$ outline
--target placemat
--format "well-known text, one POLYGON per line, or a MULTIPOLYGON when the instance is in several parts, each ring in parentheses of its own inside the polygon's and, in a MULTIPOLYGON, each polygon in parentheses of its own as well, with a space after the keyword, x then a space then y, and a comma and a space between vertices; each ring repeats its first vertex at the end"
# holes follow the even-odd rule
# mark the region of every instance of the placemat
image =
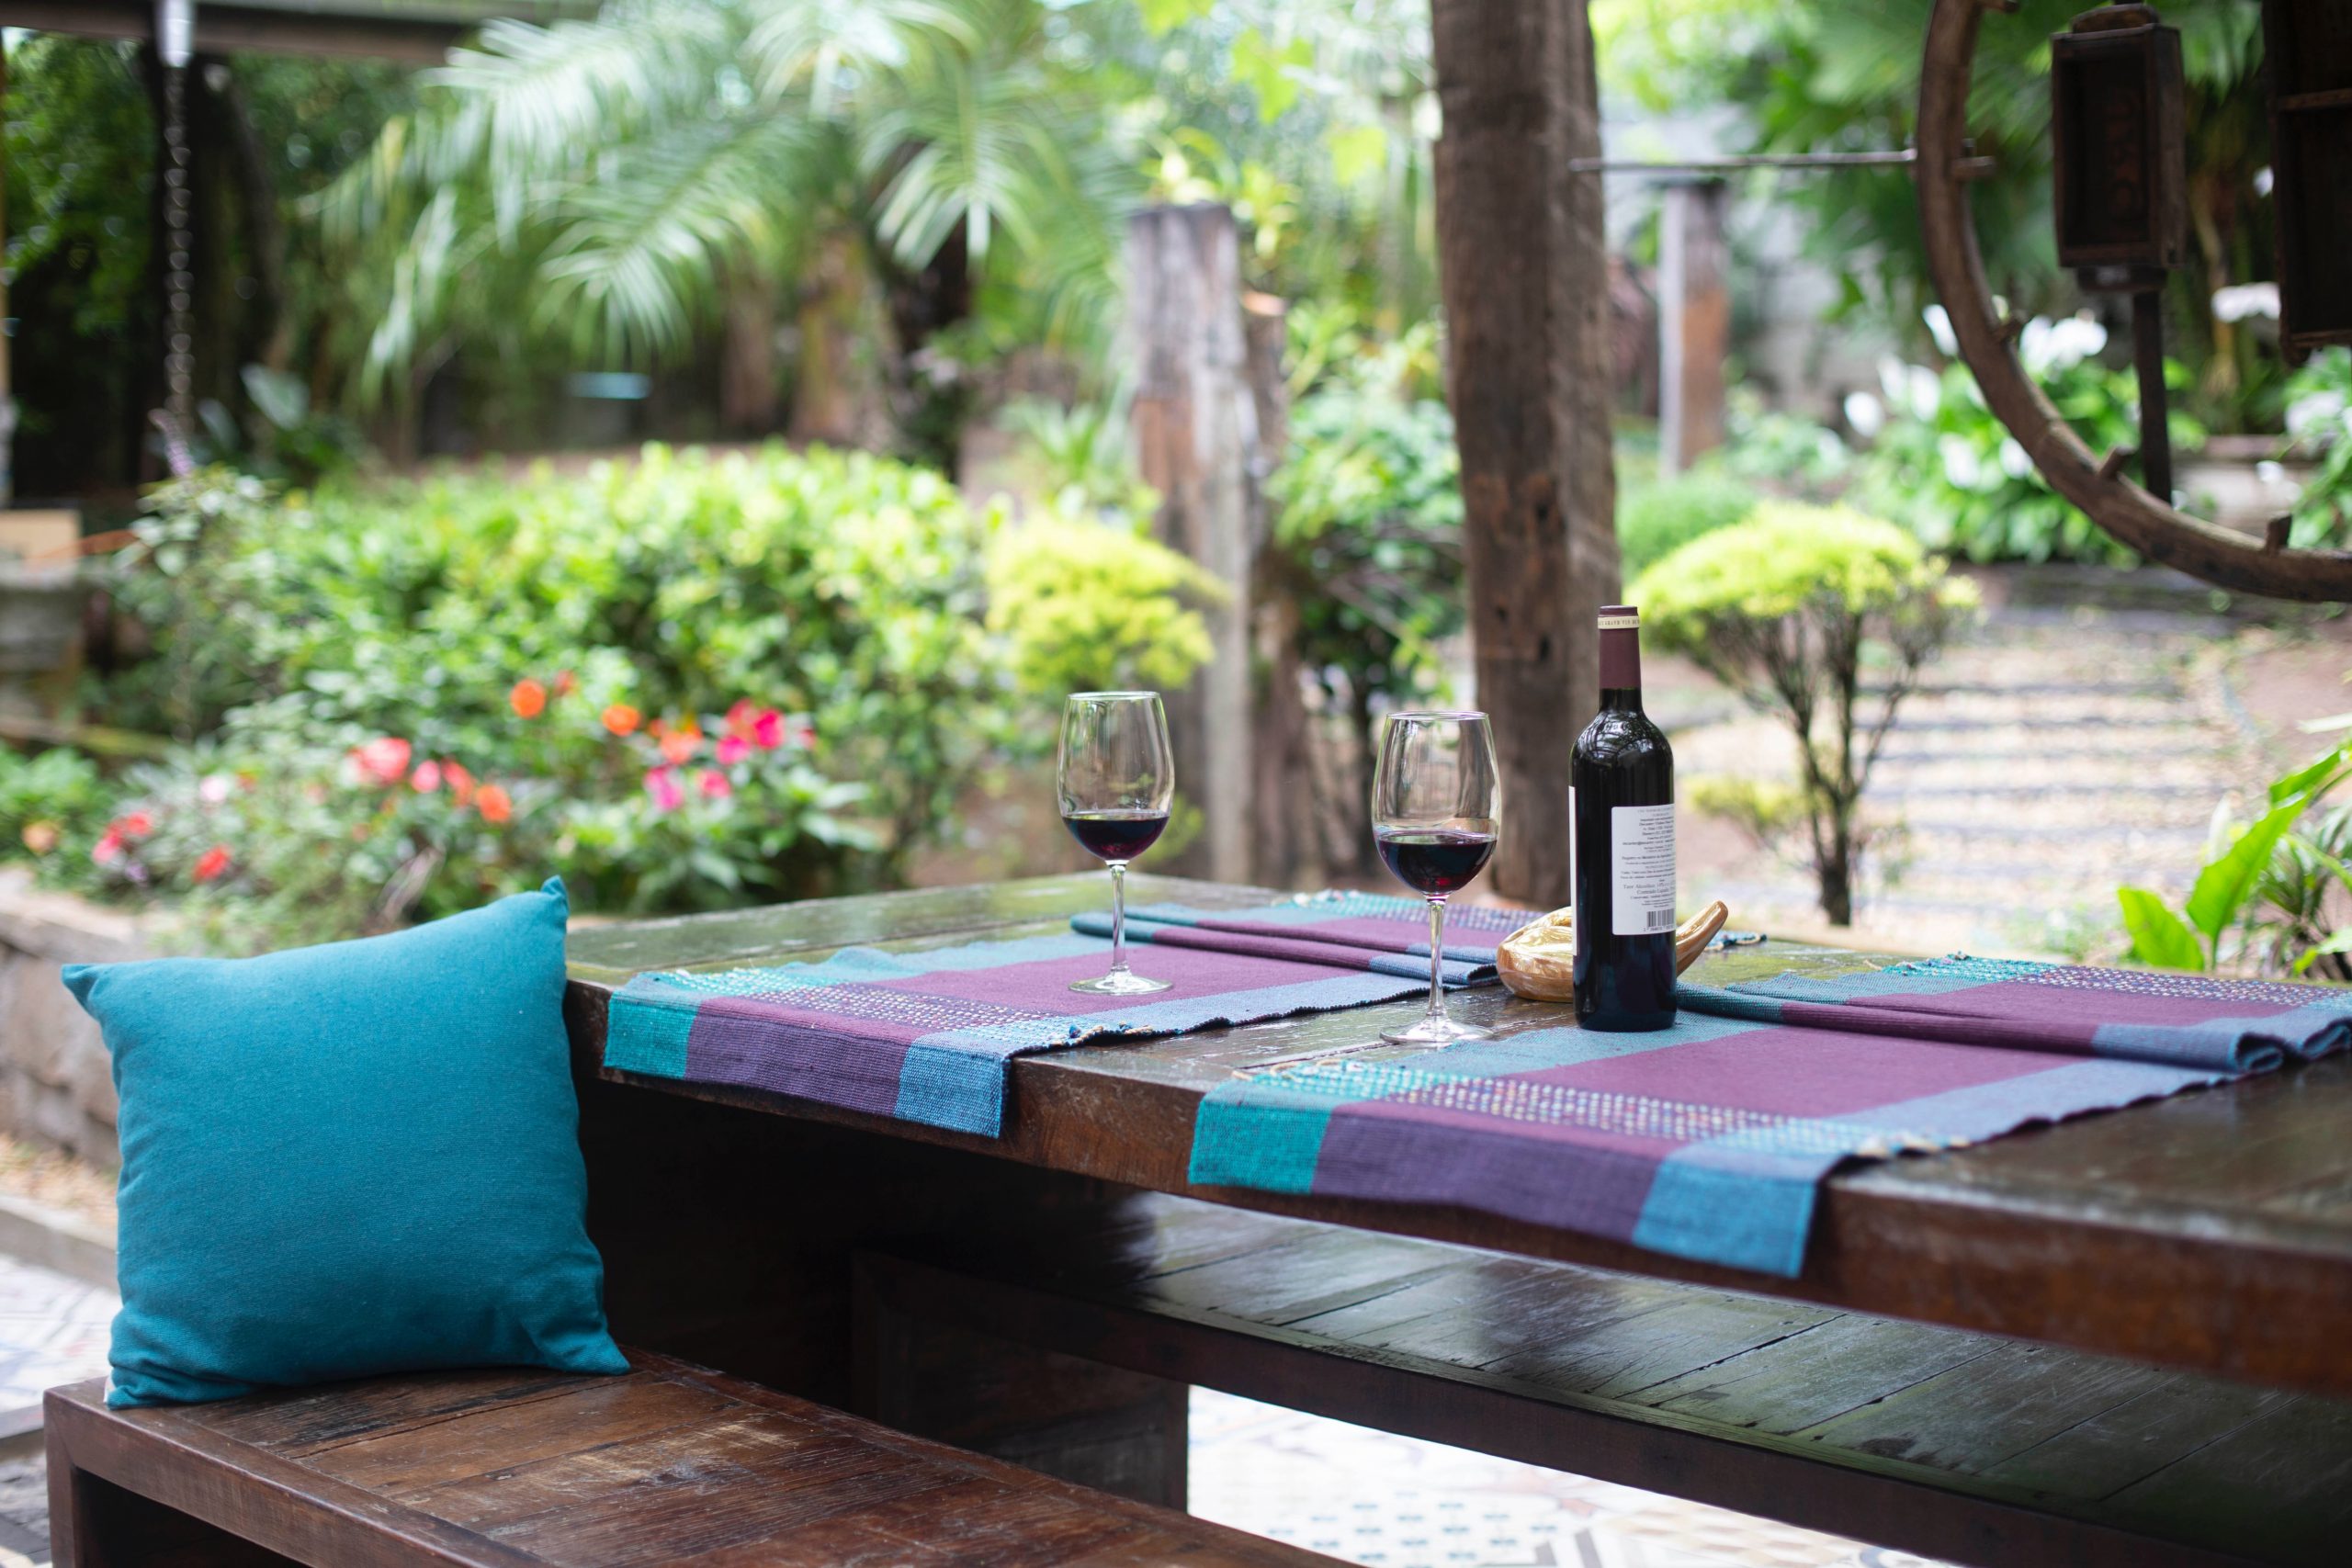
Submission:
MULTIPOLYGON (((898 954, 852 947, 815 964, 637 976, 611 998, 605 1065, 651 1076, 785 1092, 838 1106, 988 1135, 1001 1135, 1011 1059, 1110 1036, 1150 1037, 1418 996, 1428 985, 1425 908, 1415 901, 1333 893, 1218 915, 1166 905, 1131 912, 1131 966, 1172 984, 1170 990, 1138 998, 1071 993, 1069 984, 1105 972, 1111 946, 1081 915, 1072 933, 973 943, 898 954), (1419 931, 1419 958, 1408 956, 1419 931)), ((1478 932, 1497 941, 1526 918, 1523 913, 1464 910, 1471 944, 1448 950, 1447 983, 1461 986, 1492 976, 1493 947, 1475 945, 1478 932)))
POLYGON ((1683 987, 1681 1019, 1668 1032, 1618 1035, 1553 1026, 1387 1062, 1343 1058, 1261 1073, 1212 1091, 1198 1113, 1190 1178, 1200 1184, 1464 1206, 1787 1278, 1800 1272, 1818 1183, 1842 1161, 1979 1142, 2027 1124, 2120 1107, 2340 1047, 2352 1022, 2352 991, 2316 987, 1959 958, 1910 964, 1826 980, 1792 976, 1725 987, 1683 987))

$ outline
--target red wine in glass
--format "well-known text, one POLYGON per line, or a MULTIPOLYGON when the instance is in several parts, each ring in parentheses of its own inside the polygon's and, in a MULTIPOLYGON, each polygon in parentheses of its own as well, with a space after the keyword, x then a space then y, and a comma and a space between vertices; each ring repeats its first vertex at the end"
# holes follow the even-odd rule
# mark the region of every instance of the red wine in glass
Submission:
POLYGON ((1159 838, 1169 820, 1169 811, 1142 808, 1067 812, 1062 819, 1077 842, 1090 853, 1106 862, 1125 863, 1131 861, 1149 848, 1159 838))
POLYGON ((1375 833, 1378 852, 1394 875, 1424 897, 1447 896, 1459 891, 1476 877, 1493 853, 1498 838, 1495 833, 1441 829, 1385 830, 1375 833))

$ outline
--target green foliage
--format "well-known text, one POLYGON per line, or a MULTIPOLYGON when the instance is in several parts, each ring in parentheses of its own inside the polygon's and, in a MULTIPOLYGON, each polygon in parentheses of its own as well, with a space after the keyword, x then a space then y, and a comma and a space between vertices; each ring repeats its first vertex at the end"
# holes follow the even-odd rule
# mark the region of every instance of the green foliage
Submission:
POLYGON ((2315 355, 2287 383, 2287 430, 2290 448, 2309 457, 2316 466, 2294 508, 2290 542, 2297 547, 2343 545, 2352 535, 2352 348, 2332 347, 2315 355))
POLYGON ((1052 511, 1065 516, 1091 516, 1110 522, 1139 523, 1156 513, 1160 497, 1138 478, 1129 443, 1128 412, 1124 400, 1113 399, 1068 406, 1042 400, 1022 400, 1006 407, 1003 421, 1021 438, 1023 456, 1036 472, 1052 511))
POLYGON ((1771 843, 1807 819, 1806 801, 1802 792, 1770 780, 1746 776, 1702 775, 1683 781, 1678 785, 1679 799, 1693 810, 1725 820, 1743 829, 1758 843, 1771 843))
POLYGON ((1069 691, 1182 688, 1214 652, 1206 627, 1193 604, 1220 603, 1227 595, 1221 583, 1182 556, 1141 536, 1132 525, 1051 518, 1002 531, 989 550, 988 626, 1010 642, 1012 677, 1033 703, 1057 708, 1069 691))
POLYGON ((1365 714, 1378 698, 1406 703, 1437 691, 1442 679, 1435 645, 1463 626, 1460 471, 1450 416, 1439 401, 1401 400, 1377 369, 1363 378, 1336 375, 1299 401, 1292 412, 1290 457, 1269 485, 1277 507, 1275 537, 1283 549, 1299 613, 1301 657, 1335 697, 1365 714))
MULTIPOLYGON (((2026 452, 1992 412, 1973 373, 1957 362, 1939 372, 1890 360, 1882 369, 1884 424, 1862 461, 1854 493, 1860 503, 1904 522, 1928 545, 1980 561, 2073 559, 2129 565, 2133 556, 2052 489, 2026 452)), ((2021 357, 2047 397, 2095 453, 2138 443, 2137 383, 2132 369, 2110 367, 2096 357, 2106 345, 2107 332, 2086 318, 2030 321, 2019 345, 2021 357)), ((2175 449, 2190 448, 2203 441, 2204 430, 2176 407, 2169 419, 2175 449)), ((2167 362, 2167 386, 2185 389, 2188 373, 2176 362, 2167 362)))
POLYGON ((2329 795, 2352 773, 2352 741, 2271 782, 2262 815, 2242 824, 2218 808, 2206 860, 2177 913, 2152 890, 2128 886, 2117 890, 2133 959, 2156 967, 2211 972, 2234 964, 2299 976, 2315 970, 2330 978, 2352 981, 2352 921, 2341 918, 2352 887, 2352 809, 2320 810, 2329 795))
POLYGON ((1642 607, 1650 645, 1681 653, 1735 690, 1754 708, 1780 716, 1798 744, 1801 793, 1822 908, 1833 924, 1849 924, 1859 857, 1869 843, 1858 809, 1880 749, 1922 665, 1974 604, 1973 585, 1953 579, 1902 528, 1849 509, 1771 500, 1758 507, 1746 521, 1709 533, 1665 557, 1636 580, 1628 596, 1642 607), (1866 643, 1882 649, 1876 712, 1858 712, 1866 643))
POLYGON ((0 844, 12 852, 18 847, 37 860, 65 850, 65 859, 72 859, 68 835, 74 828, 105 812, 112 794, 93 760, 69 748, 51 748, 28 756, 11 748, 0 748, 0 844))
POLYGON ((1626 486, 1620 495, 1616 526, 1623 570, 1627 577, 1635 577, 1686 543, 1745 519, 1762 499, 1756 489, 1727 473, 1721 465, 1707 463, 1675 477, 1626 486))

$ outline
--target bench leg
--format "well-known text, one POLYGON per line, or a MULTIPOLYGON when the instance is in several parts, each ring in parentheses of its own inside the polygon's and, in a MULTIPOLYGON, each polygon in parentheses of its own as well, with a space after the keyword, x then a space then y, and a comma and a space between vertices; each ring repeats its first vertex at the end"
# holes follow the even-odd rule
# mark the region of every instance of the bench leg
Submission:
POLYGON ((51 1442, 48 1472, 51 1559, 54 1568, 300 1568, 292 1561, 75 1467, 58 1444, 51 1442))
POLYGON ((1012 1343, 969 1329, 930 1322, 886 1299, 861 1262, 855 1273, 855 1407, 890 1427, 1000 1458, 1053 1476, 1136 1500, 1181 1510, 1186 1506, 1189 1386, 1012 1343))

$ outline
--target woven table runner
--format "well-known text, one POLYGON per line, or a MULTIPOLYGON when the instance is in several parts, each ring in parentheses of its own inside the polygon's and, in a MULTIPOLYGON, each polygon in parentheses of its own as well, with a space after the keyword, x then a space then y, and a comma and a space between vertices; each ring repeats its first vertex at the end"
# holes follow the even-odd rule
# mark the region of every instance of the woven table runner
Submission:
MULTIPOLYGON (((1147 1037, 1396 1000, 1420 993, 1428 984, 1427 910, 1419 901, 1328 893, 1219 915, 1167 905, 1130 912, 1130 964, 1137 973, 1170 982, 1170 990, 1136 998, 1072 993, 1069 984, 1106 972, 1111 944, 1084 916, 1071 932, 899 953, 851 947, 818 963, 635 976, 609 1002, 605 1065, 650 1076, 763 1089, 956 1130, 999 1136, 1012 1058, 1111 1036, 1147 1037)), ((1526 912, 1464 909, 1454 915, 1466 946, 1449 940, 1446 983, 1459 987, 1492 977, 1495 943, 1526 919, 1526 912)))
POLYGON ((1551 1026, 1389 1061, 1340 1058, 1261 1073, 1212 1091, 1199 1109, 1191 1172, 1193 1182, 1285 1192, 1454 1204, 1635 1244, 1668 1254, 1790 1277, 1800 1272, 1818 1183, 1844 1160, 1956 1146, 2042 1122, 2128 1105, 2339 1048, 2352 1031, 2352 990, 2024 963, 1952 959, 1911 963, 1826 980, 1791 976, 1723 987, 1682 987, 1679 1023, 1657 1033, 1611 1034, 1551 1026))

